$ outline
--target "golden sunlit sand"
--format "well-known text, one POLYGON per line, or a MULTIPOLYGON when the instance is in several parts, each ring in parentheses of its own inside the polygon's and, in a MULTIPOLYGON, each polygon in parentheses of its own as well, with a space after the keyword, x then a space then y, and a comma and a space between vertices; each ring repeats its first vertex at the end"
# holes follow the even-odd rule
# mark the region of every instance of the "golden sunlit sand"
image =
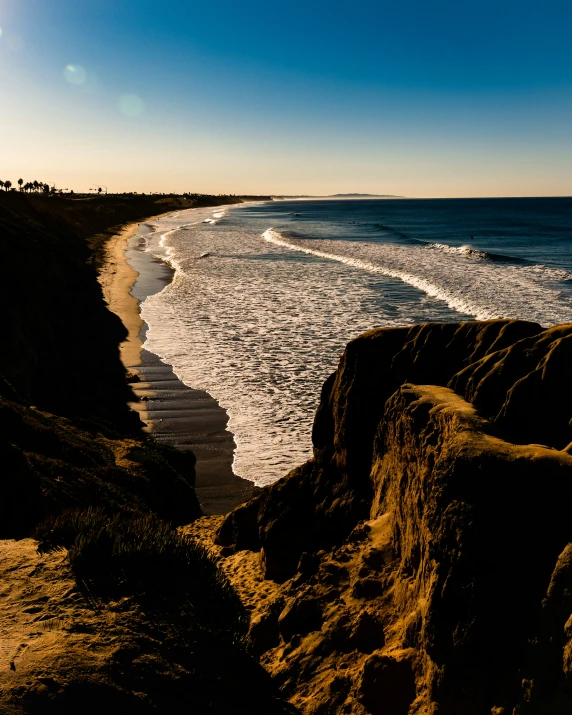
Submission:
POLYGON ((109 309, 121 319, 128 332, 128 338, 119 345, 121 360, 125 366, 137 366, 140 362, 140 356, 142 344, 139 334, 143 323, 140 316, 139 303, 130 293, 138 274, 128 263, 125 254, 129 239, 137 232, 140 224, 136 223, 127 226, 119 233, 108 240, 105 247, 106 259, 99 273, 99 278, 109 309))

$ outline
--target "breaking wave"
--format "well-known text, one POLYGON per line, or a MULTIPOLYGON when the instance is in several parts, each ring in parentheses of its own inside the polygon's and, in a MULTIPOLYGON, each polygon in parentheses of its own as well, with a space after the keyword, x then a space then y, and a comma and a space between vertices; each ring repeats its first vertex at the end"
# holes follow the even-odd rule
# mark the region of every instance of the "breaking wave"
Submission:
POLYGON ((492 260, 494 255, 465 246, 455 247, 437 243, 420 246, 314 239, 299 239, 281 234, 272 227, 262 234, 265 240, 278 246, 346 264, 354 268, 398 279, 422 291, 431 297, 445 302, 450 308, 478 319, 517 318, 537 321, 543 324, 554 324, 567 321, 572 313, 570 298, 565 298, 558 283, 571 278, 572 273, 539 265, 513 266, 492 260), (476 259, 468 272, 466 258, 476 259))

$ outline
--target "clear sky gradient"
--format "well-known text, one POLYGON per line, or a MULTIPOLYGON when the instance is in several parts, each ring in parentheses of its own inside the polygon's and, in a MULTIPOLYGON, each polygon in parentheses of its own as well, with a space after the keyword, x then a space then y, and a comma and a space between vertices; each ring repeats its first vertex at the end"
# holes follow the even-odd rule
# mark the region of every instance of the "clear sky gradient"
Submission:
POLYGON ((272 2, 219 0, 215 2, 128 0, 0 0, 0 179, 43 180, 80 191, 101 183, 111 191, 189 191, 221 193, 324 194, 346 192, 368 192, 416 197, 572 195, 572 5, 571 1, 505 0, 410 2, 272 2))

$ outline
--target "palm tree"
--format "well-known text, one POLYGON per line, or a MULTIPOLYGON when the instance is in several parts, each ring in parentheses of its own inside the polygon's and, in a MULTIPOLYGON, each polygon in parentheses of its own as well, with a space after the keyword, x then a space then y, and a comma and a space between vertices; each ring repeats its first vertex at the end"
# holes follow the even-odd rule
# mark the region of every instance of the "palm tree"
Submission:
POLYGON ((4 187, 4 181, 0 180, 0 188, 4 187))
POLYGON ((20 190, 21 192, 22 190, 22 185, 24 182, 22 178, 20 178, 17 183, 19 184, 20 190))
POLYGON ((9 191, 10 187, 12 186, 12 182, 9 180, 8 180, 4 182, 5 190, 8 191, 9 191))

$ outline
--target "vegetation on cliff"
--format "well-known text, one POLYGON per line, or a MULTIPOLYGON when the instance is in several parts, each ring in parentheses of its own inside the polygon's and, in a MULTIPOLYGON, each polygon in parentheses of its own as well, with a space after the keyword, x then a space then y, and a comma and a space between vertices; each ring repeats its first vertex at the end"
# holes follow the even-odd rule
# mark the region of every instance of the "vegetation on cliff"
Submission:
POLYGON ((194 458, 193 454, 167 449, 135 435, 124 435, 97 421, 68 419, 39 411, 0 397, 0 451, 3 467, 0 477, 0 538, 21 538, 29 535, 37 524, 48 517, 77 506, 99 506, 109 513, 122 512, 134 515, 152 512, 176 524, 187 523, 202 514, 193 488, 194 458))

